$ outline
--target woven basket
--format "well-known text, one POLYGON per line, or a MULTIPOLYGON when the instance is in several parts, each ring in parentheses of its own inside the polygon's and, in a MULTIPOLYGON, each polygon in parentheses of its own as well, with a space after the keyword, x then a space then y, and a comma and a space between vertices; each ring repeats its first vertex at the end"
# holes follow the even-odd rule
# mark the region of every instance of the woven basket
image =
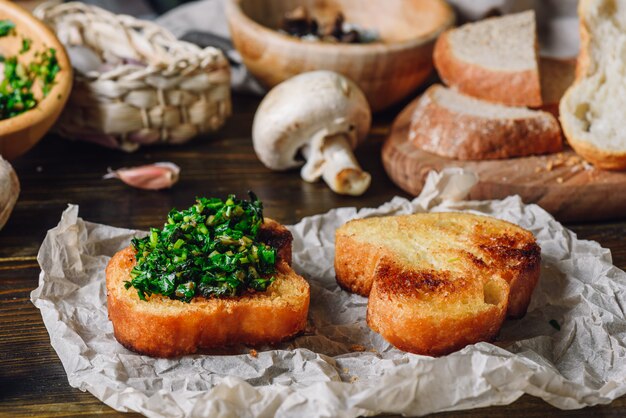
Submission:
POLYGON ((230 73, 228 63, 221 51, 211 47, 202 49, 190 43, 179 41, 169 32, 156 24, 123 15, 116 15, 102 9, 77 2, 61 3, 57 2, 43 3, 33 13, 52 28, 71 54, 76 50, 87 52, 103 64, 88 71, 75 71, 74 87, 65 110, 56 126, 57 133, 69 138, 93 141, 109 147, 133 151, 143 144, 162 143, 182 143, 201 133, 213 131, 221 126, 231 111, 230 88, 230 73))

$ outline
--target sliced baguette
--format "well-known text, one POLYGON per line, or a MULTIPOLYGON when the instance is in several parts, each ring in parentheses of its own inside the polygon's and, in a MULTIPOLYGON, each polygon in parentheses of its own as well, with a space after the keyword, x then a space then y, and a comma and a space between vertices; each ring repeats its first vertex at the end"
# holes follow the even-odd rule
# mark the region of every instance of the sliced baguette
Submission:
POLYGON ((541 78, 542 101, 543 103, 540 109, 549 112, 557 118, 559 111, 559 103, 567 89, 571 86, 575 79, 576 65, 574 59, 561 59, 545 57, 541 57, 539 65, 541 78))
POLYGON ((499 159, 557 152, 562 149, 561 131, 557 120, 550 113, 519 107, 510 107, 487 102, 467 96, 439 85, 432 85, 420 98, 413 114, 408 138, 416 146, 422 150, 453 159, 468 160, 499 159))
POLYGON ((336 230, 335 267, 337 281, 341 287, 365 296, 369 296, 367 318, 369 326, 398 348, 418 354, 443 355, 475 342, 493 340, 506 316, 517 318, 525 314, 534 288, 539 278, 540 260, 540 249, 531 233, 511 223, 487 217, 460 213, 433 213, 353 220, 336 230))
POLYGON ((520 13, 486 19, 476 23, 470 23, 448 31, 441 35, 436 43, 434 51, 434 63, 440 77, 448 86, 453 87, 465 94, 492 102, 513 106, 540 107, 542 103, 540 80, 537 58, 537 42, 535 16, 533 10, 520 13))
POLYGON ((129 280, 129 274, 136 262, 134 250, 130 247, 123 249, 112 257, 106 269, 107 295, 109 317, 113 324, 115 337, 124 346, 139 353, 157 357, 171 357, 194 353, 200 349, 219 347, 241 343, 253 345, 278 342, 301 332, 306 325, 310 293, 308 282, 291 269, 291 235, 285 227, 272 220, 266 218, 260 233, 261 240, 279 248, 278 255, 276 279, 265 292, 248 293, 236 298, 209 298, 197 297, 188 303, 153 294, 147 301, 140 300, 135 289, 124 289, 124 281, 129 280))
POLYGON ((569 143, 578 154, 599 168, 611 170, 626 170, 626 131, 623 124, 626 119, 626 59, 623 52, 623 45, 626 39, 626 2, 609 0, 581 0, 579 7, 581 42, 581 48, 577 63, 576 78, 574 83, 566 92, 560 103, 560 119, 564 133, 569 143))

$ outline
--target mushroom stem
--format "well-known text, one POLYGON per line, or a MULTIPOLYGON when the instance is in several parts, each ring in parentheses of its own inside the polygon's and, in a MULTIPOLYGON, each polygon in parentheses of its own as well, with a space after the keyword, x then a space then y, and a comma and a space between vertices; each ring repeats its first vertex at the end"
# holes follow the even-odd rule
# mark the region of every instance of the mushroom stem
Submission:
POLYGON ((302 148, 302 152, 307 162, 302 168, 301 173, 303 179, 312 183, 322 177, 332 190, 339 194, 358 196, 364 193, 371 183, 371 176, 360 167, 353 153, 348 138, 343 133, 323 138, 320 146, 315 146, 317 140, 302 148))

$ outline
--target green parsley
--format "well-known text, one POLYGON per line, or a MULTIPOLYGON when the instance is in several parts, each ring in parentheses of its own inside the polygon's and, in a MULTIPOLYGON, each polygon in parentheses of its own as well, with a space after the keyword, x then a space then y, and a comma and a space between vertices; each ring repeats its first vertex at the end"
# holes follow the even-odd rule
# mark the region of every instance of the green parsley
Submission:
POLYGON ((2 37, 10 35, 14 33, 15 25, 12 21, 8 20, 0 20, 0 37, 2 37))
POLYGON ((30 50, 32 42, 32 40, 28 38, 23 38, 22 41, 22 46, 19 52, 21 54, 28 52, 30 50))
POLYGON ((277 250, 257 240, 263 217, 262 202, 251 192, 250 201, 240 200, 231 194, 226 200, 215 198, 197 198, 195 204, 188 209, 180 211, 172 209, 162 229, 152 228, 148 236, 132 240, 132 245, 137 252, 136 257, 137 262, 130 274, 132 280, 124 282, 126 289, 134 287, 143 301, 153 293, 188 302, 196 296, 210 297, 233 297, 249 291, 265 291, 273 281, 277 256, 277 250))
POLYGON ((37 60, 30 63, 29 66, 30 73, 34 75, 35 78, 41 80, 42 84, 42 91, 45 98, 55 84, 55 79, 60 69, 56 55, 56 51, 53 47, 49 49, 37 55, 37 60))
POLYGON ((0 83, 0 120, 9 118, 15 116, 33 108, 37 105, 37 101, 31 89, 33 84, 34 80, 23 65, 17 61, 17 57, 6 57, 4 63, 4 78, 0 83))
MULTIPOLYGON (((36 82, 40 84, 43 97, 47 96, 54 85, 56 76, 60 70, 54 47, 46 50, 35 52, 33 60, 27 64, 21 63, 16 56, 0 56, 0 62, 4 63, 3 73, 0 79, 0 120, 11 118, 36 107, 38 102, 32 89, 36 82)), ((9 20, 0 20, 0 37, 14 33, 15 24, 9 20)), ((23 38, 20 54, 24 54, 30 50, 32 41, 28 38, 23 38)))

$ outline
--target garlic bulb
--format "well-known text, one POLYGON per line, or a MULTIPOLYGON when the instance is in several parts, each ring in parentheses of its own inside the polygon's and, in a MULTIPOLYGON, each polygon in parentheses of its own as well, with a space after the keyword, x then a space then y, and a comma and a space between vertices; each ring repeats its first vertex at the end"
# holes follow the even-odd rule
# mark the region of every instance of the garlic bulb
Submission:
POLYGON ((0 230, 4 226, 8 219, 18 198, 20 191, 19 181, 15 172, 10 164, 0 156, 0 230))
POLYGON ((178 181, 180 169, 177 165, 169 162, 161 162, 148 165, 127 168, 123 168, 116 170, 109 169, 109 173, 102 178, 107 179, 116 178, 133 187, 149 190, 158 190, 170 187, 178 181))

